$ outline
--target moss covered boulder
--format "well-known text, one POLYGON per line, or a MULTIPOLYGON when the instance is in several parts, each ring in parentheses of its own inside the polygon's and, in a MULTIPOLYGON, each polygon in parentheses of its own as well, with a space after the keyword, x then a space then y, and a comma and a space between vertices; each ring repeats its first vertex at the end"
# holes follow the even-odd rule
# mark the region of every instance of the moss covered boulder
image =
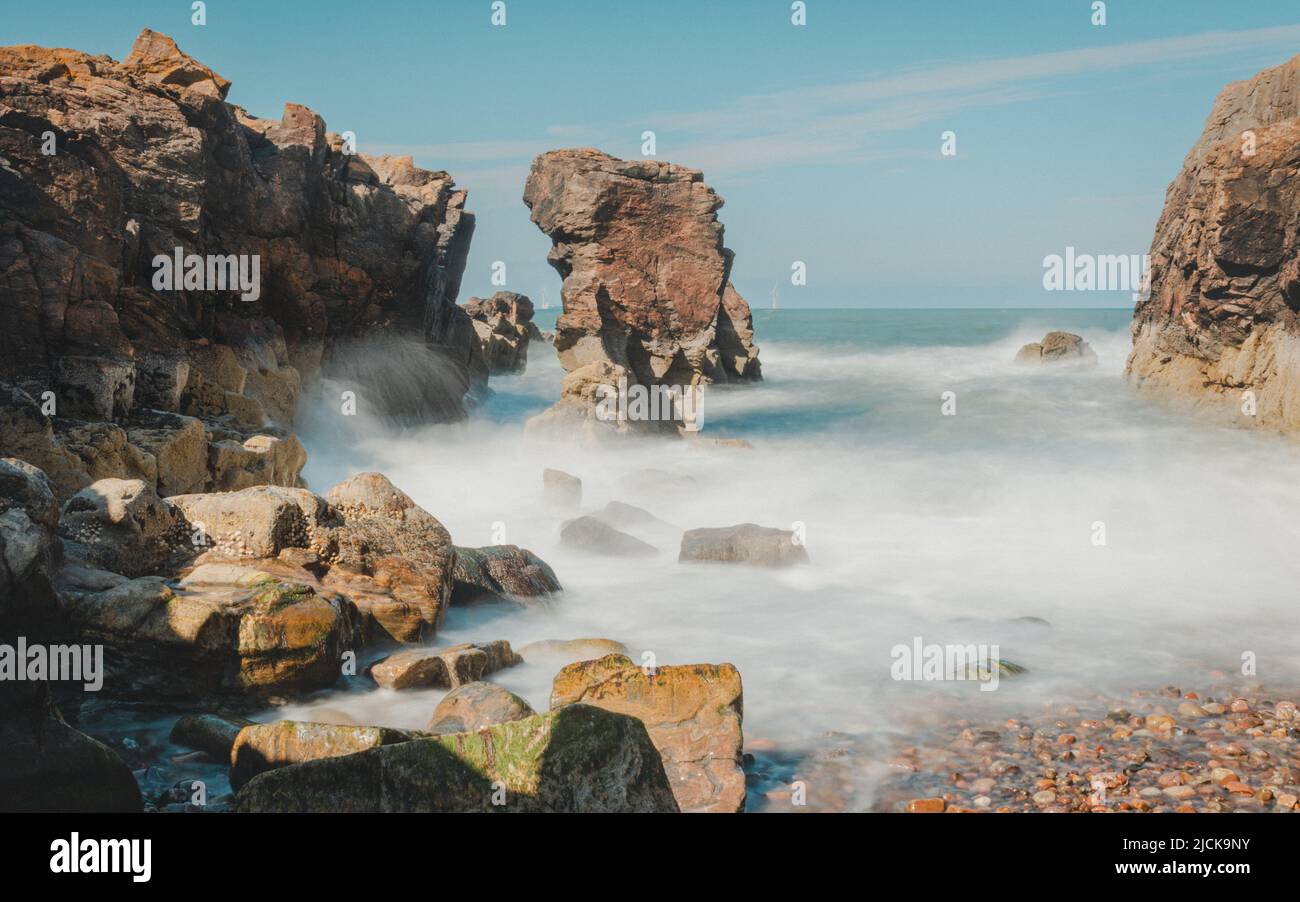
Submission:
POLYGON ((681 810, 688 812, 737 812, 743 810, 746 796, 745 779, 742 767, 742 726, 743 698, 740 672, 731 664, 705 664, 658 667, 650 674, 621 654, 567 665, 554 679, 551 700, 552 711, 580 703, 630 715, 643 721, 662 759, 681 810))
POLYGON ((344 653, 358 647, 360 614, 347 598, 253 568, 229 564, 204 564, 179 580, 151 576, 117 583, 101 591, 80 592, 64 585, 61 592, 63 609, 83 641, 105 645, 106 674, 103 691, 106 695, 144 697, 153 703, 185 702, 218 697, 258 698, 304 692, 327 687, 339 679, 344 653))
POLYGON ((678 808, 659 756, 641 721, 587 705, 577 705, 475 732, 416 739, 340 757, 325 758, 276 769, 253 778, 237 793, 236 810, 244 812, 676 812, 678 808))

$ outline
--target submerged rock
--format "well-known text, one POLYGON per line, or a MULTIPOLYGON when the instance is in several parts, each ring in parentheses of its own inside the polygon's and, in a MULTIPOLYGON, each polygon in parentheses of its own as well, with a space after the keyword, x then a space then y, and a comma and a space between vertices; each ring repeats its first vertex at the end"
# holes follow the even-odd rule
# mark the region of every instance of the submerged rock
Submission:
POLYGON ((679 562, 712 562, 735 563, 769 567, 783 567, 807 563, 809 559, 805 547, 797 541, 794 531, 762 527, 752 524, 742 524, 730 527, 693 529, 683 533, 679 562))
POLYGON ((475 548, 455 547, 454 583, 451 604, 468 604, 490 599, 528 603, 537 601, 563 590, 552 568, 530 551, 513 545, 475 548))
POLYGON ((661 760, 640 720, 585 705, 571 705, 560 710, 494 726, 475 732, 416 739, 340 757, 326 758, 280 768, 255 777, 237 794, 236 811, 251 812, 674 812, 678 810, 661 760))
POLYGON ((582 493, 582 482, 579 478, 560 470, 545 468, 543 472, 544 501, 549 505, 559 509, 570 509, 575 508, 581 503, 582 493))
POLYGON ((643 722, 660 754, 677 802, 683 812, 738 812, 744 809, 746 791, 742 760, 742 726, 743 698, 740 674, 732 664, 660 666, 650 675, 623 655, 610 655, 596 660, 570 664, 555 677, 550 701, 553 712, 575 704, 592 705, 635 717, 643 722))
POLYGON ((437 706, 429 722, 427 730, 438 734, 473 732, 498 724, 524 719, 535 715, 535 711, 521 698, 503 687, 486 682, 476 681, 459 686, 447 694, 437 706))
POLYGON ((1097 363, 1097 356, 1089 344, 1076 334, 1060 331, 1054 331, 1046 334, 1041 342, 1027 344, 1018 351, 1014 362, 1024 364, 1046 363, 1069 361, 1090 364, 1097 363))
POLYGON ((244 727, 251 723, 241 718, 229 718, 211 714, 189 714, 178 719, 170 734, 170 740, 177 744, 202 751, 218 761, 229 761, 237 738, 244 727))
POLYGON ((561 529, 561 544, 593 554, 622 557, 646 557, 658 555, 658 550, 644 541, 614 528, 602 520, 592 516, 584 516, 566 522, 561 529))
POLYGON ((371 668, 371 676, 380 687, 395 689, 423 688, 428 687, 451 688, 479 680, 490 673, 519 664, 523 660, 512 650, 509 641, 496 640, 488 642, 463 644, 435 650, 418 649, 396 653, 377 662, 371 668))
POLYGON ((624 644, 611 639, 593 638, 567 640, 540 640, 528 643, 517 650, 525 661, 547 659, 564 663, 597 659, 611 654, 628 655, 629 651, 624 644))
POLYGON ((541 340, 540 333, 533 321, 533 305, 528 297, 514 292, 501 291, 486 299, 470 298, 465 305, 465 310, 474 322, 474 328, 480 342, 484 359, 489 373, 522 372, 526 367, 529 341, 534 338, 541 340))

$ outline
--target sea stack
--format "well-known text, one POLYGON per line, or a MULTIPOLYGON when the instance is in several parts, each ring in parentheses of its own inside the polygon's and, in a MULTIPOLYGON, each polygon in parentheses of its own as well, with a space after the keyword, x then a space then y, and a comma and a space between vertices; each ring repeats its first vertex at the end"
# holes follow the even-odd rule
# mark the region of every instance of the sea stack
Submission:
POLYGON ((548 259, 562 277, 563 312, 557 321, 555 347, 567 374, 562 400, 539 420, 595 419, 594 387, 626 378, 628 386, 684 386, 724 382, 754 382, 761 378, 749 306, 729 282, 733 255, 723 244, 724 230, 717 214, 724 200, 704 182, 701 171, 656 160, 622 160, 593 149, 570 149, 547 152, 534 159, 523 197, 534 223, 553 240, 548 259))
POLYGON ((1150 252, 1150 293, 1138 302, 1132 326, 1134 345, 1126 372, 1138 387, 1187 400, 1247 424, 1293 432, 1300 426, 1300 235, 1295 223, 1300 211, 1300 181, 1297 177, 1300 142, 1300 55, 1249 80, 1228 85, 1218 97, 1201 136, 1184 161, 1183 169, 1169 188, 1150 252))

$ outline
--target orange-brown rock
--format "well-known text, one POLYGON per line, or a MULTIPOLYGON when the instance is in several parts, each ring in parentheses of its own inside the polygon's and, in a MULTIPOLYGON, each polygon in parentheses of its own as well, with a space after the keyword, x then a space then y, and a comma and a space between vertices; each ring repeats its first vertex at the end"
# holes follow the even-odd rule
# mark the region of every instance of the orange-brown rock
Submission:
POLYGON ((300 393, 316 385, 319 371, 340 368, 374 413, 417 409, 431 419, 457 419, 474 378, 466 355, 479 349, 469 317, 454 303, 474 224, 450 175, 416 168, 409 158, 360 154, 306 107, 288 103, 279 119, 256 118, 223 100, 231 83, 180 50, 170 37, 145 29, 125 60, 28 45, 0 48, 0 322, 0 409, 35 399, 39 414, 0 410, 0 447, 46 470, 61 500, 103 476, 144 479, 161 493, 240 489, 253 484, 295 484, 303 462, 288 433, 300 393), (358 340, 408 336, 440 378, 405 378, 406 395, 392 391, 379 365, 348 368, 358 340), (158 258, 173 259, 177 250, 205 259, 204 279, 170 285, 156 281, 158 258), (255 291, 242 292, 216 279, 214 261, 255 261, 259 262, 255 291), (158 419, 156 410, 195 419, 158 419))
POLYGON ((738 812, 744 809, 746 791, 741 759, 743 698, 740 674, 731 664, 659 666, 651 676, 625 656, 616 654, 568 665, 555 676, 551 698, 551 710, 580 702, 636 717, 644 722, 655 747, 659 750, 675 796, 683 812, 738 812))
MULTIPOLYGON (((563 278, 563 312, 557 321, 555 347, 565 370, 571 373, 596 363, 626 369, 630 384, 647 386, 759 380, 760 372, 749 307, 729 282, 733 256, 723 243, 723 227, 716 214, 723 202, 694 169, 654 160, 621 160, 592 148, 550 151, 535 158, 523 193, 533 221, 554 243, 548 258, 563 278)), ((573 416, 590 419, 594 414, 584 400, 565 398, 573 416)))
POLYGON ((1245 81, 1229 84, 1218 96, 1201 136, 1184 160, 1182 171, 1169 187, 1150 251, 1150 291, 1138 302, 1132 327, 1134 344, 1126 370, 1136 386, 1185 401, 1243 424, 1293 431, 1300 425, 1300 235, 1295 226, 1300 207, 1300 56, 1245 81))

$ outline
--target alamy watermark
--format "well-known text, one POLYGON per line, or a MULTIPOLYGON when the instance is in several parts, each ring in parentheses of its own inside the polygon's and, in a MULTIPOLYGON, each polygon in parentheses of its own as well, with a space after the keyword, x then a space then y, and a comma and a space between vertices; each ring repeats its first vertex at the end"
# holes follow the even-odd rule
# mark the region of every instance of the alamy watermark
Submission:
POLYGON ((703 386, 697 384, 685 385, 656 385, 647 387, 639 384, 629 386, 626 377, 620 378, 617 386, 606 383, 597 387, 596 418, 604 422, 680 422, 687 432, 696 432, 702 427, 703 411, 703 386))
POLYGON ((185 254, 183 248, 175 247, 173 255, 159 254, 152 259, 153 270, 152 287, 158 291, 239 291, 241 300, 247 302, 257 301, 260 296, 260 255, 254 254, 203 255, 185 254))
POLYGON ((28 644, 26 638, 19 636, 15 645, 0 644, 0 681, 61 682, 81 682, 87 692, 97 692, 103 687, 103 663, 104 646, 100 645, 58 645, 28 644))
POLYGON ((917 681, 974 680, 980 682, 980 692, 997 690, 1001 671, 1006 664, 999 659, 999 645, 971 644, 962 645, 950 644, 924 643, 922 637, 915 636, 911 645, 899 644, 892 647, 890 674, 895 681, 917 681))
POLYGON ((1067 246, 1064 255, 1052 254, 1043 258, 1043 289, 1050 291, 1126 291, 1143 296, 1150 288, 1150 255, 1078 254, 1073 246, 1067 246))

